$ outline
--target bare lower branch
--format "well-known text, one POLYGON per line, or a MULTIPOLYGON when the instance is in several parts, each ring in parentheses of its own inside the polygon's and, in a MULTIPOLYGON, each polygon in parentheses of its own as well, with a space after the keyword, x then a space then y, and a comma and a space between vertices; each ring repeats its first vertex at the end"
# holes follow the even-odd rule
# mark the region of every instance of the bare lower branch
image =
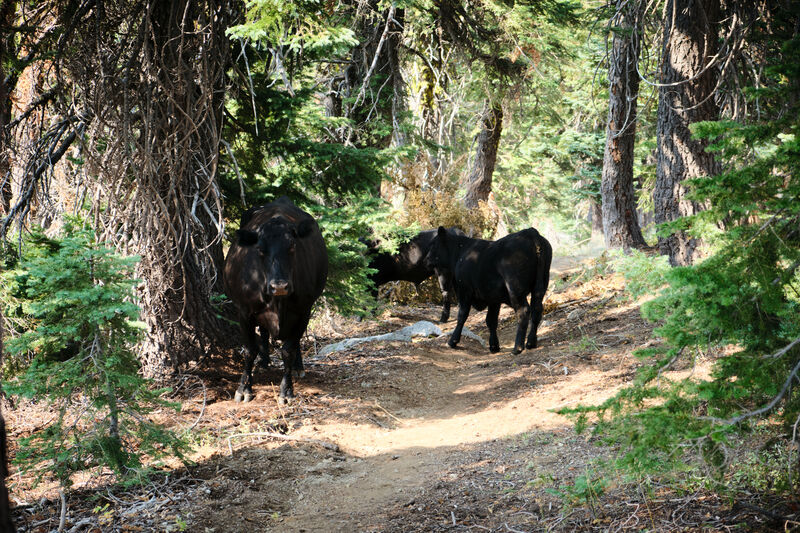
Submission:
POLYGON ((61 141, 61 138, 66 128, 62 127, 60 132, 56 133, 48 149, 46 154, 27 179, 27 186, 21 193, 17 202, 11 209, 0 225, 0 240, 4 239, 7 233, 9 227, 16 217, 22 213, 26 212, 30 202, 36 190, 36 187, 45 171, 52 168, 63 156, 78 136, 81 135, 85 128, 85 124, 82 122, 61 141), (56 146, 60 140, 60 145, 56 146))
POLYGON ((393 2, 389 10, 383 32, 378 44, 371 64, 364 78, 360 89, 356 99, 356 105, 360 104, 363 100, 367 86, 376 67, 383 47, 385 42, 388 37, 396 8, 396 2, 393 2))
MULTIPOLYGON (((768 413, 780 402, 790 389, 793 381, 797 378, 800 371, 800 362, 799 360, 790 373, 781 390, 772 400, 769 404, 759 409, 745 413, 741 415, 728 419, 722 419, 714 417, 702 417, 703 419, 710 420, 716 423, 724 425, 731 425, 736 424, 750 418, 768 413)), ((771 355, 770 358, 776 358, 784 354, 800 342, 800 338, 797 338, 791 343, 774 354, 771 355)))

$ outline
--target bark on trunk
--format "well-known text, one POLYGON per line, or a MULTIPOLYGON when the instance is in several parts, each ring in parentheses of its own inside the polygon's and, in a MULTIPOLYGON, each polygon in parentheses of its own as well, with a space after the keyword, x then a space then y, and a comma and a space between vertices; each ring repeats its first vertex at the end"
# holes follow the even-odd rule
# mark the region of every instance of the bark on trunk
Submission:
POLYGON ((612 22, 622 30, 613 33, 609 62, 608 76, 610 87, 607 132, 601 184, 602 208, 602 220, 605 244, 609 248, 622 248, 641 247, 646 245, 637 218, 637 205, 633 182, 634 151, 639 83, 637 67, 639 52, 638 34, 635 30, 638 24, 639 2, 622 7, 612 22))
MULTIPOLYGON (((688 2, 669 0, 666 6, 663 43, 657 126, 657 157, 656 180, 653 194, 655 222, 659 224, 699 212, 703 207, 686 198, 686 188, 683 183, 686 179, 713 175, 719 173, 719 167, 712 154, 704 152, 708 142, 691 139, 690 124, 700 121, 718 119, 719 112, 713 93, 717 79, 717 67, 707 65, 717 50, 717 30, 719 11, 719 0, 692 0, 688 2)), ((658 245, 661 253, 669 256, 671 265, 687 265, 692 263, 697 254, 698 240, 681 231, 659 239, 658 245)))
MULTIPOLYGON (((8 461, 5 423, 1 412, 0 415, 0 533, 13 533, 15 530, 11 517, 10 505, 5 480, 8 475, 8 461)), ((3 354, 3 319, 2 312, 0 309, 0 367, 2 366, 3 354)))
POLYGON ((487 201, 492 190, 492 178, 495 168, 497 155, 502 129, 503 111, 500 104, 487 102, 481 118, 481 129, 476 140, 476 153, 473 165, 466 182, 466 193, 463 204, 470 209, 476 208, 481 201, 487 201))
POLYGON ((122 253, 141 255, 136 277, 144 280, 139 288, 142 319, 150 328, 140 356, 146 375, 165 378, 181 364, 201 358, 213 346, 229 346, 236 337, 234 328, 217 319, 218 312, 211 304, 211 295, 222 287, 217 275, 222 265, 222 195, 216 178, 227 75, 231 62, 231 42, 225 33, 237 11, 234 3, 188 0, 139 0, 126 2, 86 2, 76 16, 60 24, 71 29, 58 43, 71 53, 57 56, 59 67, 46 69, 69 96, 53 98, 51 108, 77 123, 70 132, 64 131, 64 149, 47 153, 45 161, 35 161, 34 182, 62 156, 69 142, 77 138, 86 162, 81 185, 93 207, 93 218, 102 239, 114 243, 122 253), (120 28, 125 28, 125 38, 120 40, 120 28))
POLYGON ((225 76, 220 64, 211 67, 195 62, 196 51, 206 47, 218 54, 227 48, 224 22, 210 19, 218 8, 185 0, 173 0, 169 2, 153 1, 143 58, 148 71, 157 75, 156 100, 147 104, 148 128, 154 141, 148 145, 147 160, 161 162, 145 180, 151 187, 148 195, 134 197, 140 201, 157 203, 162 209, 149 210, 153 218, 147 222, 155 231, 139 233, 137 247, 143 257, 139 272, 147 282, 142 297, 143 318, 149 327, 149 334, 143 348, 141 358, 145 374, 158 378, 169 375, 179 366, 202 357, 215 345, 225 344, 227 327, 219 320, 211 302, 213 292, 222 288, 215 272, 221 272, 222 245, 218 215, 199 205, 200 198, 213 198, 217 191, 216 172, 221 131, 225 76), (196 20, 205 16, 206 35, 194 35, 196 20), (166 250, 173 256, 166 261, 162 253, 166 250))
POLYGON ((12 187, 9 139, 10 135, 7 129, 11 116, 11 102, 10 93, 12 88, 7 85, 7 74, 3 66, 12 59, 13 51, 13 39, 14 33, 11 29, 14 24, 14 18, 16 7, 16 1, 4 1, 0 6, 0 218, 7 216, 11 208, 12 192, 12 187))

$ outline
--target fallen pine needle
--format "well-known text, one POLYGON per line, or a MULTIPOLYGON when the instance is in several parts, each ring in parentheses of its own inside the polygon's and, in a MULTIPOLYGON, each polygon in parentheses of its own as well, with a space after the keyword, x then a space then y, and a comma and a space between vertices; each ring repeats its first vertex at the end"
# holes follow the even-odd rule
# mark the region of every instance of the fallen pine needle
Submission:
POLYGON ((278 440, 304 442, 318 445, 326 449, 336 452, 341 451, 337 444, 315 439, 298 437, 272 432, 252 432, 232 435, 227 437, 229 452, 233 456, 232 439, 236 438, 251 437, 257 436, 270 438, 278 440))

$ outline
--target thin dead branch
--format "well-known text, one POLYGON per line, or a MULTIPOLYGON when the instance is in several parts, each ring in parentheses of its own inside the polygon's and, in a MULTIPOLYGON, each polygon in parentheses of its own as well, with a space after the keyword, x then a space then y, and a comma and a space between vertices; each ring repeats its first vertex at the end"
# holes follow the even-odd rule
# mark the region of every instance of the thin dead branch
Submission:
MULTIPOLYGON (((723 425, 733 425, 750 418, 768 413, 783 399, 790 389, 793 382, 797 378, 800 371, 800 361, 798 361, 785 381, 779 393, 765 406, 759 409, 745 413, 741 415, 727 419, 722 419, 714 417, 701 417, 704 419, 713 421, 715 423, 723 425)), ((800 337, 788 345, 769 357, 776 357, 780 354, 785 353, 793 346, 800 342, 800 337)))

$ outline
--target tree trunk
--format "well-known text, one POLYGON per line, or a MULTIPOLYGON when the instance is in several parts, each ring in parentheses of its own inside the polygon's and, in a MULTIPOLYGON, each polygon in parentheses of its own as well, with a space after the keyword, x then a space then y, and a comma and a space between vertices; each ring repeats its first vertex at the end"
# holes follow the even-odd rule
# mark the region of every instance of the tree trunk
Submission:
MULTIPOLYGON (((5 533, 13 533, 15 530, 11 517, 10 505, 5 480, 8 475, 8 467, 7 444, 5 422, 1 412, 0 415, 0 532, 5 533)), ((3 359, 3 333, 4 335, 2 310, 0 308, 0 367, 2 367, 3 359)))
POLYGON ((633 182, 634 151, 639 83, 637 68, 639 52, 639 37, 637 30, 642 2, 635 2, 620 9, 610 23, 622 30, 613 32, 609 61, 608 79, 610 84, 607 132, 601 184, 602 208, 602 221, 606 248, 622 248, 641 247, 646 245, 637 218, 637 205, 633 182))
POLYGON ((68 56, 69 77, 86 108, 87 134, 81 144, 92 181, 94 217, 102 238, 114 243, 121 252, 141 256, 136 273, 140 279, 139 302, 148 333, 139 353, 144 375, 163 379, 188 362, 200 360, 213 347, 228 347, 237 337, 234 328, 218 318, 219 311, 210 303, 213 293, 221 291, 223 221, 221 192, 216 179, 227 77, 231 62, 231 43, 225 34, 235 10, 230 2, 183 0, 140 0, 136 2, 103 2, 88 28, 82 28, 80 53, 68 56), (119 39, 119 27, 127 28, 127 39, 119 39))
POLYGON ((590 208, 589 217, 591 224, 591 233, 593 239, 596 236, 600 237, 604 236, 602 214, 602 205, 592 198, 590 201, 590 208))
POLYGON ((342 128, 337 132, 341 137, 338 141, 362 147, 373 147, 384 148, 404 142, 399 126, 404 103, 404 85, 398 56, 405 19, 405 9, 396 7, 394 2, 388 10, 376 0, 366 2, 352 2, 357 22, 356 30, 360 44, 353 49, 349 63, 343 70, 332 75, 326 100, 326 108, 330 116, 343 116, 353 120, 354 128, 342 128), (369 131, 377 113, 389 128, 379 128, 389 133, 377 137, 375 130, 369 131))
POLYGON ((11 88, 7 84, 8 73, 4 70, 4 65, 15 58, 13 42, 14 33, 11 29, 14 24, 16 1, 3 1, 0 5, 0 218, 8 215, 10 211, 12 198, 12 187, 9 139, 10 135, 7 127, 11 119, 11 88))
MULTIPOLYGON (((703 207, 686 198, 686 188, 683 183, 685 179, 716 175, 720 170, 712 154, 704 151, 709 142, 691 139, 690 124, 700 121, 718 119, 719 112, 713 93, 717 79, 717 67, 707 65, 717 50, 717 28, 720 0, 692 0, 688 2, 669 0, 665 10, 665 19, 657 125, 657 157, 656 180, 653 194, 655 222, 659 224, 699 212, 703 207)), ((661 253, 669 256, 671 265, 689 265, 695 258, 699 242, 680 230, 667 237, 659 237, 658 247, 661 253)))
POLYGON ((223 10, 213 3, 196 3, 189 0, 173 0, 166 2, 152 0, 142 59, 147 72, 156 76, 155 80, 140 79, 139 97, 146 93, 140 90, 155 83, 153 101, 141 103, 149 118, 144 126, 154 140, 146 145, 145 161, 159 162, 144 178, 149 194, 133 196, 139 201, 158 204, 162 209, 148 209, 149 219, 137 221, 155 229, 151 232, 138 232, 137 248, 143 257, 139 272, 147 283, 141 302, 145 321, 150 329, 142 354, 144 374, 155 377, 167 375, 186 362, 199 359, 214 345, 225 345, 225 329, 211 303, 212 292, 222 289, 216 272, 221 272, 222 263, 221 206, 216 178, 222 123, 223 99, 229 44, 224 34, 227 25, 216 16, 223 10), (196 60, 201 49, 205 59, 202 63, 196 60), (199 35, 196 28, 205 28, 199 35))
POLYGON ((502 129, 503 111, 500 103, 486 103, 481 119, 481 129, 476 140, 476 153, 472 169, 466 180, 466 193, 463 204, 470 209, 476 208, 481 201, 487 201, 492 190, 492 178, 495 168, 497 155, 502 129))
MULTIPOLYGON (((61 135, 79 143, 85 160, 81 180, 100 239, 114 244, 121 252, 142 257, 137 269, 142 320, 148 327, 147 337, 140 353, 144 373, 157 378, 169 375, 180 365, 201 358, 213 346, 230 346, 236 329, 218 319, 218 311, 211 305, 211 295, 221 289, 222 245, 223 232, 222 201, 217 175, 227 73, 231 64, 231 42, 225 33, 237 11, 237 2, 201 0, 120 0, 86 3, 59 24, 72 30, 59 37, 59 45, 71 53, 56 55, 57 67, 46 69, 61 92, 52 101, 52 115, 68 119, 69 127, 61 135)), ((65 154, 39 151, 47 157, 32 164, 34 180, 65 154)))

